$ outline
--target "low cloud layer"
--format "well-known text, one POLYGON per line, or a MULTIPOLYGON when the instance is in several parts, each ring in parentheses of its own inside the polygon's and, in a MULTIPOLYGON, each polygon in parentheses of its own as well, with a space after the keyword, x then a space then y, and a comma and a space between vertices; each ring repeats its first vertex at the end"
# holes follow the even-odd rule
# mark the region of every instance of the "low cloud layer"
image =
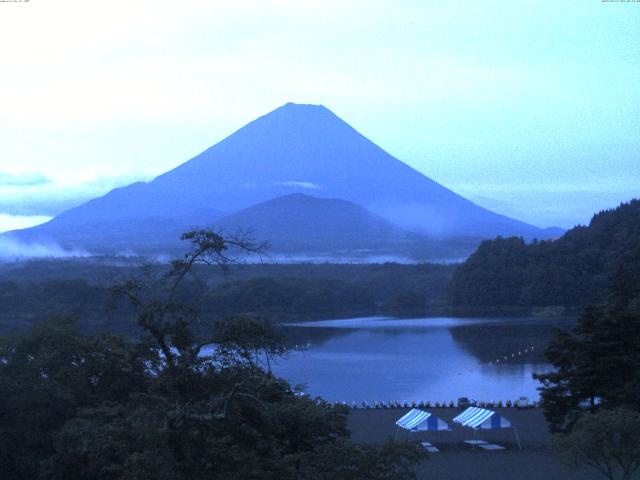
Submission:
POLYGON ((16 186, 41 186, 50 183, 51 181, 48 177, 40 173, 18 174, 13 174, 4 172, 0 172, 0 186, 7 186, 11 187, 16 186))
MULTIPOLYGON (((84 179, 78 178, 69 180, 63 179, 51 179, 43 175, 34 174, 28 175, 11 175, 0 173, 0 215, 6 215, 18 218, 37 217, 52 217, 92 199, 101 196, 115 188, 127 185, 137 181, 147 181, 149 177, 141 174, 137 175, 114 175, 84 179)), ((32 225, 16 226, 15 228, 22 228, 32 225)), ((0 232, 3 231, 1 222, 0 224, 0 232)), ((33 225, 41 222, 36 221, 33 225)))
POLYGON ((322 188, 318 185, 314 183, 305 181, 285 181, 283 182, 279 182, 274 184, 274 186, 287 186, 304 188, 311 189, 315 189, 317 190, 322 188))
POLYGON ((6 261, 23 260, 33 258, 60 258, 79 257, 88 256, 87 252, 79 250, 67 250, 53 243, 23 243, 7 238, 0 237, 0 261, 6 261))

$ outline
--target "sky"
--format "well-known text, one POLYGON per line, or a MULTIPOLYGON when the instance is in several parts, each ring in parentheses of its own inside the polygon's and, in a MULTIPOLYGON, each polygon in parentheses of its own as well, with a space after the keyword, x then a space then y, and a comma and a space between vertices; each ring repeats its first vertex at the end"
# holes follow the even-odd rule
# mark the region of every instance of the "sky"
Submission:
POLYGON ((37 224, 81 202, 137 180, 147 180, 186 161, 250 121, 287 102, 323 104, 385 150, 440 183, 486 207, 540 226, 586 224, 594 213, 640 195, 640 3, 593 0, 497 1, 381 1, 282 0, 266 1, 112 0, 105 2, 30 0, 0 3, 0 231, 37 224))

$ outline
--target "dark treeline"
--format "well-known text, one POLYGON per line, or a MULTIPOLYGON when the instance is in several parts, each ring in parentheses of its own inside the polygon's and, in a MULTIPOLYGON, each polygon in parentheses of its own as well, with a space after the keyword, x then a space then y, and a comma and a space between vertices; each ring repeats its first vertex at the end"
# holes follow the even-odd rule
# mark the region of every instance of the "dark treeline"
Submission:
POLYGON ((456 269, 449 287, 449 300, 456 313, 492 314, 527 313, 533 309, 546 307, 555 313, 579 313, 586 305, 600 303, 604 300, 604 293, 607 280, 625 260, 625 256, 640 244, 640 200, 633 200, 613 210, 604 211, 594 216, 588 226, 575 227, 557 240, 537 241, 527 244, 520 238, 499 238, 483 242, 475 253, 456 269))
MULTIPOLYGON (((455 266, 428 264, 405 265, 390 264, 252 264, 230 265, 225 275, 216 266, 199 266, 181 288, 179 293, 183 301, 198 305, 207 321, 235 314, 259 315, 275 321, 323 319, 327 318, 379 314, 416 316, 441 312, 444 307, 447 284, 455 266)), ((113 309, 110 287, 122 278, 152 276, 163 270, 163 265, 134 266, 123 262, 115 264, 103 259, 93 260, 43 260, 3 266, 0 270, 0 332, 24 331, 28 327, 53 315, 71 315, 81 319, 83 328, 90 331, 134 332, 129 307, 119 305, 113 309)))

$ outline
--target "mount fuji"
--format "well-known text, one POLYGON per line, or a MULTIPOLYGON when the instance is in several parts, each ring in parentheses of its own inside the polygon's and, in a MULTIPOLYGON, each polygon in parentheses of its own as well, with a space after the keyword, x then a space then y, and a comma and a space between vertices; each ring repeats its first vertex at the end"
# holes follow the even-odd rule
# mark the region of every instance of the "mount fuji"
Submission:
MULTIPOLYGON (((5 234, 21 242, 53 242, 67 248, 82 248, 98 254, 125 249, 162 250, 165 246, 176 245, 179 232, 195 226, 214 225, 218 220, 260 203, 291 194, 301 193, 320 199, 337 199, 352 203, 369 211, 378 223, 384 219, 399 231, 407 231, 433 241, 449 242, 458 240, 492 238, 498 235, 542 239, 559 235, 559 229, 539 228, 480 207, 429 178, 391 155, 362 135, 324 106, 288 103, 253 121, 192 159, 146 183, 139 182, 113 190, 105 195, 66 211, 42 225, 5 234)), ((300 222, 301 218, 291 218, 290 222, 300 222)))

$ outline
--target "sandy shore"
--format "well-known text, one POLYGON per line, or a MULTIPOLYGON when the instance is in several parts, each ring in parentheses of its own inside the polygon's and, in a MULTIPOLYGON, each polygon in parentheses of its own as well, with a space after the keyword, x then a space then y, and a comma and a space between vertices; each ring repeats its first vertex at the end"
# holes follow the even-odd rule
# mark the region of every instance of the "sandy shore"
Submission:
MULTIPOLYGON (((573 472, 564 468, 559 458, 552 448, 552 439, 540 409, 519 410, 512 408, 495 409, 516 426, 523 450, 519 450, 512 430, 477 432, 475 438, 484 440, 506 446, 507 450, 489 452, 471 449, 462 445, 462 440, 474 438, 473 432, 464 429, 451 432, 428 432, 412 433, 409 437, 413 440, 428 440, 440 448, 442 452, 434 454, 418 468, 418 479, 469 480, 502 479, 525 480, 588 480, 601 478, 597 473, 590 471, 573 472)), ((395 421, 409 409, 357 409, 351 411, 348 421, 353 440, 357 442, 372 443, 383 442, 389 438, 393 439, 396 434, 395 421)), ((452 420, 460 411, 454 408, 431 408, 427 409, 452 425, 452 420)), ((406 431, 399 436, 399 440, 406 440, 408 436, 406 431)))

